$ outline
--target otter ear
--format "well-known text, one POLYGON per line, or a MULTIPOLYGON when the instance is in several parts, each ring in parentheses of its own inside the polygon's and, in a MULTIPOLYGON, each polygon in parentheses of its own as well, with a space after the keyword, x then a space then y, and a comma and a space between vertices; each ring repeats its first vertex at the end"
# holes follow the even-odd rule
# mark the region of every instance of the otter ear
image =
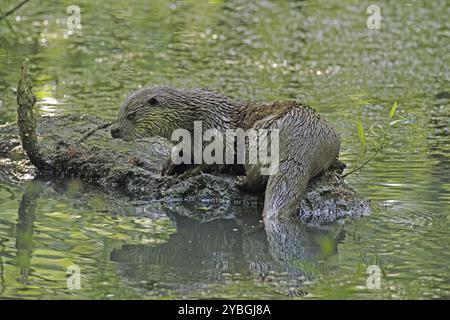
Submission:
POLYGON ((152 97, 146 102, 150 105, 155 105, 159 104, 159 101, 154 97, 152 97))

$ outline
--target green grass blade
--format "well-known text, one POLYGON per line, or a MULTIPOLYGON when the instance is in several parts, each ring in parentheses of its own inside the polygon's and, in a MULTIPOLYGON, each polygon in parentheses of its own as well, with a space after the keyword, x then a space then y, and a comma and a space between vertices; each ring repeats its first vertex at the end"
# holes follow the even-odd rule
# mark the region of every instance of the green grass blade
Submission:
POLYGON ((357 125, 358 134, 361 145, 364 145, 365 143, 365 138, 364 129, 361 121, 359 121, 358 120, 357 125))
POLYGON ((389 116, 391 119, 394 116, 397 108, 397 102, 396 100, 391 108, 389 116))

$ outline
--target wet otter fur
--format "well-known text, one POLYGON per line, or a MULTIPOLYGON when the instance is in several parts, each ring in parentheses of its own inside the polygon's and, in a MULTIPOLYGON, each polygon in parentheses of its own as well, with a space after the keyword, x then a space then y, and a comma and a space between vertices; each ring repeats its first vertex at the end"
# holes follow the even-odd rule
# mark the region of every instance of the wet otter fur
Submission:
POLYGON ((266 188, 263 215, 264 220, 289 217, 297 213, 299 204, 309 180, 326 170, 337 157, 340 149, 340 139, 335 129, 310 107, 293 101, 271 103, 267 104, 237 101, 207 89, 193 89, 183 90, 166 87, 142 88, 130 94, 121 106, 117 119, 111 128, 112 137, 130 140, 153 136, 160 136, 170 139, 172 132, 176 129, 183 128, 193 133, 195 121, 202 121, 203 129, 217 129, 223 132, 228 129, 279 129, 279 171, 273 175, 265 176, 260 174, 260 166, 255 164, 245 164, 246 177, 241 186, 253 192, 266 188))

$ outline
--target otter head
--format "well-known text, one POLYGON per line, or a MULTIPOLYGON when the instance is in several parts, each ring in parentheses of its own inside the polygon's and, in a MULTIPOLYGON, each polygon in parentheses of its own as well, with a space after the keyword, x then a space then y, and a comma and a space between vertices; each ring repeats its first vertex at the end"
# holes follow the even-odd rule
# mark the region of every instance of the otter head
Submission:
POLYGON ((113 124, 111 128, 111 134, 113 138, 120 138, 128 141, 146 137, 159 136, 170 139, 172 133, 175 129, 182 128, 189 130, 194 120, 195 110, 189 98, 184 91, 163 87, 158 87, 154 88, 147 88, 141 89, 129 95, 121 106, 117 119, 113 124))

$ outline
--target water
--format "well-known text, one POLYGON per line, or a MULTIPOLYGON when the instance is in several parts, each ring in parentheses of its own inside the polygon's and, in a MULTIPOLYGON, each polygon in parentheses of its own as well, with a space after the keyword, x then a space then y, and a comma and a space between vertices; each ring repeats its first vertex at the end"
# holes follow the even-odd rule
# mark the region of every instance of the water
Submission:
MULTIPOLYGON (((119 1, 112 3, 76 1, 81 10, 82 35, 65 37, 68 1, 31 1, 7 19, 10 27, 0 19, 0 123, 15 121, 15 91, 20 63, 26 57, 30 59, 40 114, 87 113, 111 119, 116 115, 119 105, 128 92, 146 84, 210 88, 234 97, 255 100, 296 99, 310 104, 337 126, 343 140, 341 158, 351 164, 361 156, 356 124, 360 119, 366 129, 373 123, 387 123, 391 104, 398 99, 398 113, 406 119, 395 126, 391 144, 358 175, 349 176, 347 180, 353 188, 379 205, 381 209, 366 218, 320 229, 300 226, 298 247, 302 254, 299 259, 284 259, 282 251, 259 227, 259 210, 249 208, 241 218, 201 223, 173 214, 150 212, 129 203, 115 205, 108 202, 108 197, 78 182, 24 181, 18 185, 0 181, 0 298, 201 298, 205 297, 294 298, 450 298, 450 181, 449 140, 450 58, 450 7, 446 1, 378 1, 382 17, 380 30, 368 30, 366 24, 368 2, 340 1, 216 1, 135 1, 132 6, 119 1), (366 286, 367 266, 377 265, 381 271, 381 289, 370 289, 366 286), (75 264, 81 268, 81 290, 69 290, 67 268, 75 264), (78 197, 89 200, 81 204, 78 197)), ((7 1, 2 10, 13 7, 16 1, 7 1)))

